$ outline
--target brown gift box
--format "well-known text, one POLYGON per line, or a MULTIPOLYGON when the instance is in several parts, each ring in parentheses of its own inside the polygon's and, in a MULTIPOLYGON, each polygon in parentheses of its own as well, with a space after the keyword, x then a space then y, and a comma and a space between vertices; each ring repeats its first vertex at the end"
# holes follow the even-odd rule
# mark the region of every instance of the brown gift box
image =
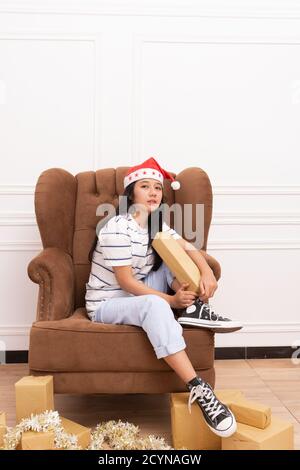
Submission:
POLYGON ((187 289, 199 294, 200 274, 199 269, 183 248, 171 235, 164 232, 158 232, 155 237, 152 243, 153 248, 154 248, 163 260, 170 270, 180 283, 186 282, 190 284, 187 289))
POLYGON ((237 422, 241 423, 258 428, 263 429, 270 425, 271 421, 271 408, 265 405, 246 400, 242 400, 240 401, 236 401, 230 405, 230 409, 231 409, 235 417, 237 422))
POLYGON ((0 426, 6 426, 6 416, 5 412, 1 411, 0 412, 0 426))
POLYGON ((7 431, 6 428, 6 416, 5 412, 1 412, 0 410, 0 448, 4 446, 3 438, 7 431))
MULTIPOLYGON (((189 392, 185 393, 174 393, 170 394, 171 413, 172 435, 173 447, 177 449, 198 450, 196 449, 207 450, 216 450, 221 449, 221 438, 212 432, 207 425, 204 419, 201 411, 197 403, 193 403, 191 415, 189 412, 188 405, 189 392)), ((219 390, 214 392, 217 396, 224 404, 229 405, 234 400, 240 400, 244 396, 239 390, 219 390)))
MULTIPOLYGON (((23 433, 21 441, 17 449, 26 450, 51 450, 55 449, 55 442, 54 444, 55 436, 53 431, 46 432, 42 432, 28 431, 23 433)), ((85 449, 90 443, 90 429, 63 417, 61 417, 61 424, 64 429, 66 433, 74 435, 77 437, 78 445, 85 449)))
POLYGON ((63 417, 61 417, 61 423, 66 433, 72 434, 76 436, 78 441, 78 445, 82 447, 82 449, 85 449, 90 444, 91 434, 91 429, 81 425, 77 423, 63 417))
POLYGON ((54 432, 43 432, 27 431, 22 434, 21 442, 17 448, 19 450, 52 450, 56 447, 54 441, 55 437, 54 432))
POLYGON ((47 410, 54 410, 53 385, 53 376, 26 376, 15 383, 16 401, 16 420, 18 424, 22 418, 26 418, 32 414, 39 414, 47 410))
POLYGON ((231 436, 225 439, 222 438, 222 450, 293 450, 294 447, 293 442, 293 426, 291 423, 283 421, 273 416, 270 425, 264 429, 257 428, 240 423, 237 423, 237 431, 231 436))
POLYGON ((214 392, 217 397, 221 402, 230 407, 233 402, 241 401, 245 399, 244 395, 243 394, 240 390, 231 389, 227 389, 221 390, 223 389, 219 390, 215 390, 214 392))
POLYGON ((0 448, 3 447, 4 443, 4 442, 3 438, 7 431, 6 428, 6 426, 0 425, 0 448))

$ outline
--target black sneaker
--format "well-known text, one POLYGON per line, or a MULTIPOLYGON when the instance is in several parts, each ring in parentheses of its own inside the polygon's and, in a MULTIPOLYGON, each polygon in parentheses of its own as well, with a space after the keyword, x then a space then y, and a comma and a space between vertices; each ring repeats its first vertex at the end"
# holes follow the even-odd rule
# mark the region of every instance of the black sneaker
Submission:
POLYGON ((191 405, 196 399, 204 418, 211 431, 221 437, 228 437, 235 433, 237 428, 235 417, 229 408, 218 400, 209 384, 197 377, 187 384, 190 391, 188 406, 191 414, 191 405))
POLYGON ((178 319, 179 323, 184 325, 195 326, 204 328, 208 328, 212 330, 217 333, 226 333, 236 331, 242 328, 243 326, 240 322, 231 320, 216 314, 214 312, 209 304, 197 299, 193 304, 185 309, 181 314, 178 319))

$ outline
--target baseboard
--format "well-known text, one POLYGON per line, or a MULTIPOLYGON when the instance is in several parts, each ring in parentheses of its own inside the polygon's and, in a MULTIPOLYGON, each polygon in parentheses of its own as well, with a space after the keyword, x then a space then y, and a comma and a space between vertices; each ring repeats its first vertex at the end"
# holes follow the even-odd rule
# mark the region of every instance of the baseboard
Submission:
POLYGON ((5 354, 5 362, 6 364, 19 363, 28 363, 28 351, 26 350, 17 350, 15 351, 6 351, 5 354))
POLYGON ((259 347, 219 347, 215 348, 215 359, 255 359, 286 358, 291 358, 294 351, 296 350, 288 346, 263 346, 259 347))
MULTIPOLYGON (((293 353, 296 350, 288 346, 268 346, 264 347, 219 347, 215 348, 215 359, 219 360, 224 359, 257 359, 280 358, 291 358, 293 353)), ((6 351, 5 355, 5 359, 4 363, 8 364, 17 363, 28 363, 28 351, 24 350, 15 351, 6 351)))

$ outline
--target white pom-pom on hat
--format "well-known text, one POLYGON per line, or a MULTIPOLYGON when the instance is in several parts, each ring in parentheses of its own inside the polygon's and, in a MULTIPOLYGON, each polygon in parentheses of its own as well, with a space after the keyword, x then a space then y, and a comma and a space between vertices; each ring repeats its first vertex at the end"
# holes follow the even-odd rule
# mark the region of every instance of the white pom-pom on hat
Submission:
POLYGON ((178 181, 173 181, 171 184, 171 186, 173 190, 177 190, 180 189, 180 182, 178 181))

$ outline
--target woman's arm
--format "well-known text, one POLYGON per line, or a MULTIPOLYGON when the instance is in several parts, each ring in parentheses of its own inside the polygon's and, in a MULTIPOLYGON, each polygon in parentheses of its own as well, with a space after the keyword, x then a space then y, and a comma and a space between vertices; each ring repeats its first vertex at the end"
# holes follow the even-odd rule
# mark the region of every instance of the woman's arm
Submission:
POLYGON ((114 273, 119 284, 121 288, 127 292, 131 293, 135 295, 156 294, 165 299, 170 304, 172 296, 156 290, 151 288, 146 285, 141 281, 136 279, 133 275, 131 266, 113 266, 114 273))
POLYGON ((199 298, 204 301, 207 302, 209 298, 213 296, 215 291, 218 286, 216 279, 212 270, 203 256, 193 245, 182 238, 176 240, 184 249, 197 266, 201 274, 200 287, 200 293, 199 298))
POLYGON ((182 238, 178 238, 177 241, 187 253, 197 266, 202 274, 206 271, 208 272, 212 272, 211 268, 210 267, 203 256, 201 254, 193 245, 182 238))

